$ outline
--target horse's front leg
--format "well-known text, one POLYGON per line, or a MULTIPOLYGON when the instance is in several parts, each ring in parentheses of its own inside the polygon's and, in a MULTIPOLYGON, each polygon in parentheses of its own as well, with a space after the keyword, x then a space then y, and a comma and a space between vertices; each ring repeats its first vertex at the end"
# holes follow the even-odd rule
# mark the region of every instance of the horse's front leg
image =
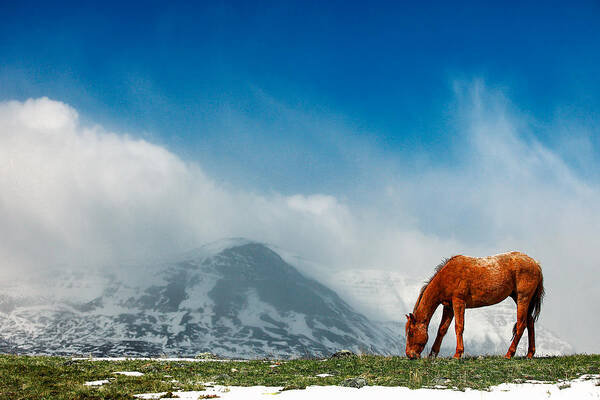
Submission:
POLYGON ((464 300, 455 298, 452 303, 454 313, 455 317, 455 327, 456 337, 457 341, 456 352, 453 358, 460 359, 464 351, 463 335, 464 327, 464 322, 465 304, 464 300))
POLYGON ((443 312, 440 324, 437 335, 430 352, 429 357, 437 357, 441 346, 442 341, 449 327, 454 316, 453 310, 451 306, 443 306, 443 312))

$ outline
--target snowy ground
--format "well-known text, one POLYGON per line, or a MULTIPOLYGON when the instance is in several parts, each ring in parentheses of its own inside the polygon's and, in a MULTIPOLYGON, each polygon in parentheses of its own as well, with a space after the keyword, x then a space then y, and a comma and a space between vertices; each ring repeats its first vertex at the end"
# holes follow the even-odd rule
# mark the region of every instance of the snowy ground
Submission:
MULTIPOLYGON (((493 387, 488 391, 481 391, 468 389, 463 392, 449 389, 422 389, 414 390, 404 387, 394 387, 366 386, 359 389, 336 386, 311 386, 303 390, 290 390, 281 392, 282 387, 268 387, 262 386, 246 387, 207 385, 206 391, 173 392, 173 397, 191 400, 213 395, 225 400, 258 399, 267 399, 273 395, 287 399, 308 399, 312 400, 327 399, 361 400, 368 399, 391 399, 408 398, 418 400, 441 399, 445 400, 460 399, 470 399, 474 400, 489 399, 525 399, 529 400, 542 399, 600 399, 600 375, 585 375, 577 379, 556 383, 548 383, 532 381, 518 384, 503 384, 493 387)), ((163 393, 148 393, 135 395, 141 399, 160 399, 167 394, 163 393)), ((110 384, 106 381, 87 382, 86 385, 95 385, 110 384)), ((136 376, 133 371, 127 375, 136 376)))
MULTIPOLYGON (((274 395, 284 399, 307 399, 314 400, 325 399, 329 400, 338 399, 350 400, 381 399, 394 399, 408 398, 412 400, 439 399, 447 400, 456 399, 471 399, 475 400, 486 399, 525 399, 529 400, 542 399, 600 399, 600 386, 596 386, 599 381, 595 380, 579 380, 569 382, 570 387, 560 388, 561 384, 528 383, 520 384, 504 384, 494 387, 488 392, 468 389, 464 392, 446 389, 423 389, 413 390, 403 387, 392 387, 368 386, 358 389, 335 386, 312 386, 302 390, 292 390, 280 392, 281 387, 266 387, 262 386, 248 387, 228 387, 216 386, 201 392, 173 392, 173 395, 182 399, 197 400, 200 396, 211 395, 216 395, 225 400, 230 399, 267 399, 274 395)), ((163 394, 142 394, 135 396, 144 399, 160 399, 163 394)))
MULTIPOLYGON (((394 399, 407 398, 418 400, 432 399, 449 400, 456 399, 479 400, 524 399, 528 400, 545 399, 600 399, 600 375, 584 375, 576 380, 553 383, 534 381, 527 381, 523 383, 506 383, 493 387, 488 391, 483 391, 467 389, 464 392, 442 387, 435 389, 421 389, 413 390, 403 387, 365 386, 359 389, 339 386, 311 386, 301 390, 289 390, 281 391, 283 387, 270 387, 260 386, 246 387, 217 385, 212 382, 206 382, 206 391, 173 391, 173 398, 196 400, 208 396, 214 395, 223 400, 260 399, 267 399, 274 395, 284 399, 307 399, 314 400, 325 399, 330 400, 341 399, 345 400, 386 399, 394 399)), ((154 361, 216 361, 227 362, 232 360, 215 359, 173 358, 147 358, 154 361)), ((167 393, 143 393, 135 396, 140 399, 162 399, 167 393)), ((101 380, 84 383, 89 386, 99 386, 112 383, 108 380, 101 380)), ((95 361, 105 360, 120 361, 132 358, 80 358, 95 361)), ((142 376, 142 373, 135 371, 121 371, 114 373, 130 376, 142 376)), ((330 374, 319 374, 324 378, 330 374)))
POLYGON ((182 358, 172 357, 168 358, 136 357, 73 357, 72 360, 95 361, 116 361, 139 360, 159 361, 166 362, 175 362, 179 361, 186 362, 249 362, 245 359, 221 359, 213 358, 182 358))

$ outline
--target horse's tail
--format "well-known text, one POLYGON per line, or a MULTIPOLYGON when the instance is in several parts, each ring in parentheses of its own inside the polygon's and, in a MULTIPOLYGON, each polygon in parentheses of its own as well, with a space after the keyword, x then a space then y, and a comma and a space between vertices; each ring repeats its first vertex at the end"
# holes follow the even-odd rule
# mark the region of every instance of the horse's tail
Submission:
POLYGON ((541 307, 545 293, 545 290, 543 286, 543 278, 542 276, 539 282, 533 297, 530 303, 528 311, 528 315, 533 318, 534 323, 537 320, 541 311, 541 307))
MULTIPOLYGON (((545 293, 545 290, 543 286, 543 277, 541 277, 533 297, 529 304, 528 313, 528 317, 532 318, 534 322, 537 320, 541 311, 541 307, 545 293)), ((513 327, 513 339, 516 334, 517 326, 516 322, 513 327)))

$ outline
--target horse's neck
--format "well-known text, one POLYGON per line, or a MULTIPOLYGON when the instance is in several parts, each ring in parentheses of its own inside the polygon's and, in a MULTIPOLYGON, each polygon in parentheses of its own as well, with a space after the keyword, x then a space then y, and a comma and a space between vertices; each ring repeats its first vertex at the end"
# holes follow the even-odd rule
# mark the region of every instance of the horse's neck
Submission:
POLYGON ((423 321, 428 324, 435 311, 441 302, 438 300, 437 291, 434 282, 430 282, 430 283, 425 290, 418 306, 414 313, 417 321, 423 321))

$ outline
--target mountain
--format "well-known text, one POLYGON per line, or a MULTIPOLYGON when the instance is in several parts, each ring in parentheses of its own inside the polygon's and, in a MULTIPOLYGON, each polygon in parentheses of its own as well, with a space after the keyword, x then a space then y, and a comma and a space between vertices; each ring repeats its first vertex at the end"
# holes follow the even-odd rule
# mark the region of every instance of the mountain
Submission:
MULTIPOLYGON (((398 273, 379 270, 350 270, 334 271, 299 258, 280 249, 241 239, 219 241, 163 262, 147 265, 128 265, 108 271, 52 272, 26 280, 0 283, 0 352, 65 355, 76 354, 145 356, 168 355, 194 355, 201 352, 212 352, 223 356, 245 358, 315 356, 327 355, 340 349, 383 354, 404 354, 404 314, 411 311, 422 283, 398 273)), ((516 315, 516 307, 510 299, 497 305, 466 311, 465 350, 467 354, 504 354, 508 348, 516 315)), ((535 326, 537 355, 568 354, 573 352, 573 347, 539 323, 535 326)), ((456 341, 452 325, 443 343, 441 355, 453 354, 456 341)), ((430 343, 435 335, 442 309, 435 314, 430 327, 430 343)), ((528 342, 524 334, 517 354, 524 354, 528 342)))
POLYGON ((402 354, 404 340, 386 327, 373 323, 342 300, 334 291, 302 274, 270 248, 262 244, 243 240, 229 240, 214 243, 177 257, 171 261, 143 266, 124 266, 116 270, 82 273, 56 272, 25 281, 4 283, 0 287, 0 352, 63 355, 77 354, 145 356, 168 355, 194 355, 201 352, 211 352, 223 356, 241 358, 323 356, 343 348, 359 352, 386 354, 402 354))
MULTIPOLYGON (((352 296, 344 299, 354 308, 367 316, 381 327, 392 332, 400 332, 404 336, 405 314, 411 312, 423 283, 394 272, 378 270, 345 270, 329 275, 322 275, 319 279, 339 293, 352 293, 352 296)), ((489 354, 505 354, 512 338, 512 328, 516 320, 516 306, 511 298, 496 305, 475 309, 467 309, 465 316, 465 329, 464 333, 465 351, 466 355, 489 354)), ((536 355, 549 355, 572 354, 574 350, 572 346, 538 322, 536 326, 536 355)), ((454 332, 454 324, 452 324, 443 342, 440 355, 454 355, 456 340, 454 332)), ((430 345, 434 340, 441 317, 441 307, 439 307, 432 319, 429 330, 430 345)), ((517 355, 526 355, 527 343, 527 333, 525 332, 519 344, 517 355)))

